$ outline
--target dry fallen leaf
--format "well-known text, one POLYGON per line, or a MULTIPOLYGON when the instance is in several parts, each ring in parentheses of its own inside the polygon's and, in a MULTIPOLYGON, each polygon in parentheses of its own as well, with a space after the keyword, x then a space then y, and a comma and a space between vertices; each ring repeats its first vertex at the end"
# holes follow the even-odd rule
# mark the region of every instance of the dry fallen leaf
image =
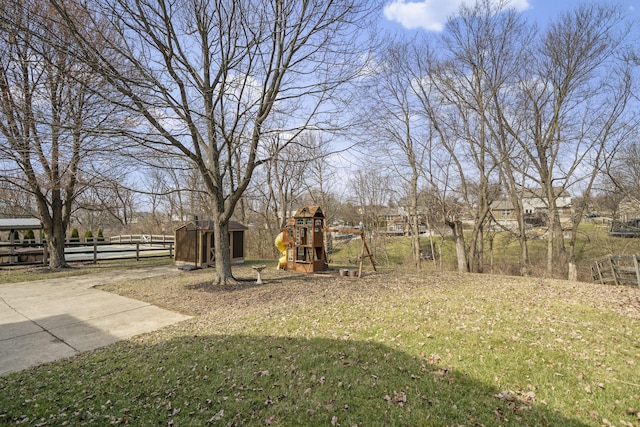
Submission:
POLYGON ((384 400, 390 403, 396 403, 400 406, 402 407, 407 402, 407 398, 406 393, 402 392, 395 392, 394 390, 394 396, 392 397, 389 395, 385 395, 385 396, 384 400))
POLYGON ((221 410, 218 412, 206 422, 208 424, 206 425, 212 424, 216 421, 217 421, 221 420, 224 416, 224 410, 221 410))

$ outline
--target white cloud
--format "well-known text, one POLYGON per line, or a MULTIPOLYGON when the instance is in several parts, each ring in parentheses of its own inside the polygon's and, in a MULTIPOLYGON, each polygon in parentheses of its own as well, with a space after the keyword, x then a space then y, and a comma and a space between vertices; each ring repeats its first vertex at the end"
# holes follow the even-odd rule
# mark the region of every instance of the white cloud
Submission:
MULTIPOLYGON (((442 31, 447 19, 456 13, 462 4, 472 5, 474 0, 422 0, 417 2, 404 0, 394 0, 384 8, 384 15, 388 20, 400 23, 404 27, 408 29, 422 28, 428 31, 442 31)), ((519 11, 527 10, 530 7, 529 0, 511 0, 509 6, 514 8, 519 11)))

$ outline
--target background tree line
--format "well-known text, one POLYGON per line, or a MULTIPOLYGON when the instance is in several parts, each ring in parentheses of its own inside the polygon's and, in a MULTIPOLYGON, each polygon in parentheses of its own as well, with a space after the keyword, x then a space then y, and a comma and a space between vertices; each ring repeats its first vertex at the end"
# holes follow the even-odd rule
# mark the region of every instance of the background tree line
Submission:
POLYGON ((458 271, 484 272, 487 236, 496 231, 490 204, 502 199, 513 204, 517 226, 503 229, 519 242, 519 272, 530 275, 529 235, 522 195, 531 188, 541 189, 547 201, 547 275, 575 277, 575 243, 582 214, 596 197, 640 196, 637 175, 638 67, 637 34, 618 7, 597 3, 581 4, 540 29, 503 3, 480 0, 472 7, 464 6, 441 34, 379 40, 366 33, 382 5, 374 2, 254 1, 247 0, 155 2, 115 0, 104 2, 41 0, 8 0, 0 18, 0 128, 2 215, 36 215, 43 221, 54 268, 65 265, 62 247, 71 222, 93 229, 129 230, 143 226, 166 234, 192 214, 207 215, 216 224, 216 282, 231 281, 227 227, 231 218, 252 225, 252 239, 261 258, 273 255, 272 241, 292 211, 304 204, 322 205, 329 223, 364 224, 374 233, 384 208, 400 205, 406 213, 414 266, 421 267, 421 227, 425 226, 455 240, 458 271), (557 200, 565 190, 585 202, 578 205, 570 227, 561 221, 557 200))

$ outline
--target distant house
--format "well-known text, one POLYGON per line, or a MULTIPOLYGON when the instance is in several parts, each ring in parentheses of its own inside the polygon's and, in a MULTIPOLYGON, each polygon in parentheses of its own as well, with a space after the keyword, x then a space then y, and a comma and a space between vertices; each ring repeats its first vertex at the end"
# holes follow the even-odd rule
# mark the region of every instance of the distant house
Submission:
POLYGON ((640 217, 640 200, 632 196, 626 195, 620 202, 617 209, 619 221, 626 222, 640 217))
POLYGON ((495 222, 506 227, 514 226, 514 224, 517 220, 514 207, 511 201, 505 200, 498 200, 492 202, 490 206, 492 217, 495 222))
MULTIPOLYGON (((539 225, 546 222, 546 217, 548 213, 548 200, 543 189, 526 189, 522 195, 522 203, 526 222, 533 225, 539 225)), ((492 216, 496 223, 508 227, 512 226, 517 220, 515 209, 511 201, 507 200, 495 200, 490 206, 492 216)), ((568 191, 558 189, 558 195, 556 199, 556 204, 560 218, 567 218, 571 216, 573 209, 571 196, 568 191)))
MULTIPOLYGON (((375 217, 375 226, 379 233, 391 236, 406 236, 410 234, 411 226, 410 221, 409 208, 398 206, 391 207, 383 206, 370 206, 366 208, 361 206, 356 208, 357 213, 362 216, 375 217)), ((426 221, 426 214, 423 212, 418 212, 419 232, 424 234, 427 230, 426 221)))
MULTIPOLYGON (((380 232, 389 235, 396 235, 400 236, 405 235, 409 235, 411 227, 410 221, 410 217, 408 208, 400 207, 387 207, 380 210, 378 214, 378 222, 380 226, 380 232)), ((418 212, 419 232, 423 233, 427 231, 424 214, 419 212, 418 212)))
POLYGON ((395 207, 383 207, 378 213, 378 224, 381 232, 390 235, 397 235, 399 236, 404 235, 407 227, 406 220, 399 208, 395 207))
MULTIPOLYGON (((539 188, 525 190, 522 195, 522 202, 525 215, 546 214, 548 211, 548 200, 544 190, 545 189, 539 188)), ((566 190, 562 190, 558 188, 554 188, 554 194, 556 194, 556 206, 561 217, 571 215, 573 208, 571 194, 566 190)))

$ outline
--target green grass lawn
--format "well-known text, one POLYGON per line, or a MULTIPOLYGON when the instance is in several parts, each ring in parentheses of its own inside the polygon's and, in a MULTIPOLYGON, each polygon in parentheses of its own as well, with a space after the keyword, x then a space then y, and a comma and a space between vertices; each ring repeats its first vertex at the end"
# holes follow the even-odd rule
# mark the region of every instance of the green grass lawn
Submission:
MULTIPOLYGON (((57 425, 166 425, 187 426, 220 425, 459 426, 640 426, 640 289, 548 280, 385 269, 358 279, 339 278, 335 275, 303 275, 274 270, 276 262, 263 272, 264 286, 247 281, 234 286, 215 287, 210 284, 212 270, 185 272, 179 275, 111 285, 104 289, 195 316, 186 322, 79 356, 0 377, 0 424, 57 425)), ((233 270, 238 278, 256 278, 250 263, 233 270)))
POLYGON ((143 268, 156 266, 173 264, 173 260, 168 257, 141 257, 139 261, 132 259, 108 260, 101 260, 95 264, 88 262, 76 262, 70 263, 68 268, 53 271, 46 266, 22 265, 12 265, 0 267, 0 286, 4 283, 16 283, 26 281, 40 280, 50 278, 76 276, 115 270, 143 268))
MULTIPOLYGON (((578 270, 578 280, 591 281, 591 268, 595 261, 610 254, 619 255, 640 253, 640 239, 612 237, 607 235, 608 225, 585 219, 579 228, 575 249, 575 253, 578 270)), ((503 231, 493 233, 493 255, 490 250, 489 235, 485 236, 484 249, 484 272, 509 275, 519 275, 519 244, 512 234, 503 231)), ((413 268, 410 237, 383 237, 366 240, 379 266, 386 267, 403 267, 413 268)), ((543 229, 531 230, 527 245, 530 258, 531 276, 546 277, 547 244, 543 229)), ((454 242, 448 237, 434 237, 434 246, 440 257, 435 263, 428 261, 423 263, 424 268, 434 268, 449 271, 456 271, 456 256, 454 242)), ((333 250, 329 257, 332 262, 342 265, 352 264, 357 260, 362 248, 360 238, 347 241, 338 242, 333 246, 333 250)), ((421 241, 421 248, 430 251, 429 237, 422 236, 421 241)), ((564 243, 569 251, 569 238, 564 243)))

